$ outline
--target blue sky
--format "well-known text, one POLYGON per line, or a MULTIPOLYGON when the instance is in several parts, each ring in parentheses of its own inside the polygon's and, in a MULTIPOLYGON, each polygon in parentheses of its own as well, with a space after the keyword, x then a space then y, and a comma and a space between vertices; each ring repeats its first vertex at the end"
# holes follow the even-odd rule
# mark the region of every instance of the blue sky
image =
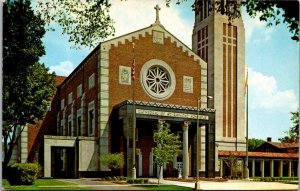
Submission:
MULTIPOLYGON (((282 24, 269 28, 266 27, 266 23, 260 22, 258 18, 251 18, 244 12, 243 17, 246 33, 246 64, 249 68, 249 137, 261 138, 272 137, 274 141, 283 136, 285 131, 291 126, 290 117, 290 112, 297 110, 299 103, 299 48, 297 42, 292 41, 286 25, 282 24)), ((190 6, 192 1, 186 2, 179 6, 172 3, 168 9, 165 5, 165 0, 150 0, 146 1, 134 0, 123 1, 119 0, 112 0, 111 15, 115 22, 116 36, 128 33, 148 26, 155 22, 155 12, 154 7, 157 3, 161 7, 160 16, 160 20, 167 30, 169 31, 188 46, 191 47, 191 38, 194 20, 194 14, 191 10, 190 6)), ((88 54, 92 49, 82 47, 80 50, 72 49, 73 44, 68 42, 68 37, 61 34, 59 27, 54 24, 56 32, 47 32, 43 40, 46 50, 46 55, 40 59, 48 67, 59 75, 68 75, 88 54)))

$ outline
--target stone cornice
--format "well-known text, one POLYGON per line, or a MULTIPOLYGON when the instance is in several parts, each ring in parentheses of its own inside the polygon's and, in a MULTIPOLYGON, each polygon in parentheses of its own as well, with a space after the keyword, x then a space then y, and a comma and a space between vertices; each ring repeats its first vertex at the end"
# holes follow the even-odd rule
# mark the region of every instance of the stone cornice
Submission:
MULTIPOLYGON (((158 103, 154 102, 135 101, 134 101, 135 105, 140 106, 147 106, 159 108, 176 109, 190 111, 197 111, 197 107, 187 106, 171 104, 158 103)), ((115 106, 115 108, 117 108, 121 107, 125 105, 131 105, 133 104, 133 100, 126 100, 115 106)), ((199 108, 200 113, 201 112, 205 112, 214 113, 215 111, 215 109, 209 108, 199 108)))

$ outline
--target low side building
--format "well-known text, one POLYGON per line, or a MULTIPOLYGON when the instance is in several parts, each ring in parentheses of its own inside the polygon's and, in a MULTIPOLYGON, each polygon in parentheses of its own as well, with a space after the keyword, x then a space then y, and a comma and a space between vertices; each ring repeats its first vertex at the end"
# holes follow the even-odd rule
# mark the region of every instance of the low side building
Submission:
MULTIPOLYGON (((248 152, 248 161, 249 177, 298 177, 299 161, 299 143, 288 143, 272 142, 271 138, 268 138, 266 142, 257 148, 252 152, 248 152)), ((227 178, 230 174, 230 170, 228 166, 225 161, 231 156, 237 157, 241 165, 239 170, 242 176, 243 174, 243 170, 246 159, 246 152, 240 151, 227 151, 221 150, 218 151, 220 166, 220 175, 227 178)))

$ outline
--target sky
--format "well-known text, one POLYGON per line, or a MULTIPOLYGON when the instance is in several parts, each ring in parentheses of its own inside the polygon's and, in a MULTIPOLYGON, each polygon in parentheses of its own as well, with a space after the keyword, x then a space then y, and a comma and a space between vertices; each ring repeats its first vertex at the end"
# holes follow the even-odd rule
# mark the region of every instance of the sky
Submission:
MULTIPOLYGON (((287 131, 292 124, 290 120, 290 111, 296 111, 299 106, 299 44, 295 41, 291 40, 291 36, 285 24, 281 24, 277 26, 267 27, 265 22, 261 22, 258 18, 251 18, 243 10, 243 19, 246 33, 245 56, 245 61, 248 68, 249 86, 249 137, 262 139, 266 140, 267 137, 272 137, 273 141, 277 141, 281 137, 285 136, 284 131, 287 131)), ((111 0, 112 4, 111 10, 111 15, 115 22, 116 37, 143 28, 147 27, 154 23, 155 19, 155 12, 154 7, 157 3, 161 7, 160 16, 160 22, 164 27, 181 41, 191 48, 191 39, 194 21, 194 14, 191 8, 192 0, 185 2, 180 5, 171 4, 170 8, 165 6, 165 0, 129 0, 125 1, 117 0, 111 0)), ((75 67, 87 56, 92 49, 83 47, 79 50, 72 48, 73 44, 68 42, 68 36, 62 35, 60 28, 56 26, 56 32, 48 31, 43 39, 46 50, 46 55, 41 58, 41 62, 43 63, 58 75, 68 76, 75 67)))

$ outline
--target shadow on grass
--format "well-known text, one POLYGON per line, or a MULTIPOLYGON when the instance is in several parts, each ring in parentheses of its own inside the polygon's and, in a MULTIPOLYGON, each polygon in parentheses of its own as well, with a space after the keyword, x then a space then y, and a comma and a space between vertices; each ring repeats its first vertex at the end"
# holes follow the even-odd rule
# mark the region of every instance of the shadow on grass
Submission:
POLYGON ((149 190, 193 190, 192 188, 179 186, 173 185, 158 185, 160 186, 156 185, 135 185, 135 187, 141 188, 149 190))

